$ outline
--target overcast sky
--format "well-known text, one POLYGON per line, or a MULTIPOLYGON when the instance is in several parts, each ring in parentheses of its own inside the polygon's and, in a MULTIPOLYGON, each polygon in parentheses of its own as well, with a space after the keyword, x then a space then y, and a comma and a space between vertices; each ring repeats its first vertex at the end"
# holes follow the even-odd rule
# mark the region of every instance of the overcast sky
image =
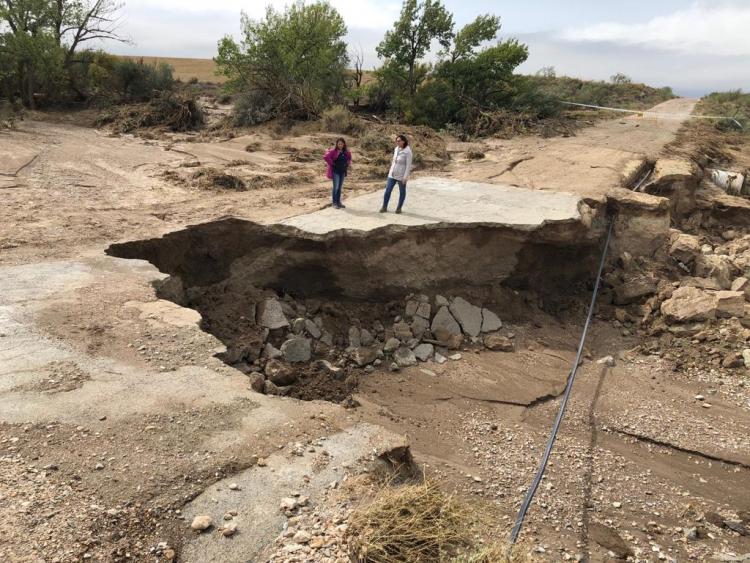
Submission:
MULTIPOLYGON (((616 3, 599 0, 526 0, 443 0, 460 27, 481 13, 494 13, 502 19, 501 38, 516 37, 529 46, 530 58, 521 68, 522 72, 533 73, 545 66, 554 66, 557 73, 592 79, 607 79, 617 71, 654 86, 672 86, 679 95, 697 95, 712 91, 739 88, 750 92, 750 0, 685 1, 673 0, 634 0, 616 3)), ((281 8, 289 2, 254 0, 125 0, 121 32, 132 40, 132 44, 107 44, 106 48, 120 54, 210 58, 215 54, 217 40, 226 33, 239 37, 239 17, 242 10, 255 18, 262 18, 267 4, 281 8)), ((348 43, 364 49, 367 69, 376 66, 375 46, 398 16, 400 5, 399 1, 347 0, 331 2, 340 11, 348 26, 348 43)))

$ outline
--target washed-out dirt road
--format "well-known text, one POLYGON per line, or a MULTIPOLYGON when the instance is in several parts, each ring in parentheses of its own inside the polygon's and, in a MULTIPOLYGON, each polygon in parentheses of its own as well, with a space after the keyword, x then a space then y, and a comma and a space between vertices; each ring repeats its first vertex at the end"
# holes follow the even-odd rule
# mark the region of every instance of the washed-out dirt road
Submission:
MULTIPOLYGON (((507 534, 544 444, 573 355, 581 318, 580 305, 545 313, 531 295, 498 288, 493 305, 516 342, 514 353, 463 350, 461 360, 362 374, 354 398, 362 405, 352 410, 326 400, 306 401, 260 394, 249 388, 247 376, 214 356, 225 348, 217 338, 200 330, 198 313, 157 298, 153 283, 164 277, 152 264, 104 255, 109 244, 153 237, 227 216, 268 224, 323 208, 330 197, 321 162, 292 162, 289 147, 322 152, 331 133, 277 140, 260 130, 230 139, 207 141, 184 138, 146 140, 78 126, 71 121, 24 121, 17 131, 0 133, 0 479, 0 559, 12 561, 242 561, 267 560, 286 519, 277 511, 281 498, 297 492, 323 511, 328 488, 381 452, 409 443, 419 465, 477 507, 487 540, 507 534), (253 167, 264 179, 257 189, 241 192, 207 190, 174 181, 174 174, 197 162, 224 170, 253 167), (190 530, 191 517, 210 513, 217 528, 227 513, 239 528, 234 539, 190 530)), ((641 560, 704 560, 718 553, 750 553, 750 540, 734 531, 705 523, 705 513, 717 512, 730 520, 750 508, 750 391, 744 371, 708 368, 691 377, 674 373, 670 361, 633 352, 638 337, 632 329, 600 319, 594 325, 580 379, 548 473, 532 509, 524 535, 538 559, 552 561, 580 557, 608 561, 612 549, 597 533, 596 523, 615 529, 641 560), (612 369, 595 361, 608 354, 616 359, 612 369), (686 538, 690 528, 701 528, 699 540, 686 538), (704 407, 695 395, 710 397, 711 408, 704 407)), ((628 161, 657 155, 674 137, 680 121, 631 118, 604 122, 570 138, 485 140, 485 159, 473 163, 463 157, 466 144, 449 143, 452 159, 440 176, 569 193, 596 201, 617 188, 628 161)), ((381 182, 360 174, 356 164, 344 198, 379 189, 381 182)), ((346 561, 345 554, 333 543, 317 551, 307 548, 306 560, 346 561)), ((695 100, 668 101, 660 111, 689 112, 695 100)))

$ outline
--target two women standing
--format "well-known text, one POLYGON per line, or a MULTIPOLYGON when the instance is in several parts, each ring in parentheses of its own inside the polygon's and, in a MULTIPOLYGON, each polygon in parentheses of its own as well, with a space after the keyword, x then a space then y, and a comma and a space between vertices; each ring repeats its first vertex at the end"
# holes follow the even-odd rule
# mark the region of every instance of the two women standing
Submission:
MULTIPOLYGON (((400 214, 406 197, 406 185, 412 169, 412 152, 407 137, 401 134, 396 137, 396 143, 386 183, 383 205, 379 212, 386 213, 393 188, 398 184, 399 188, 399 198, 395 213, 400 214)), ((338 138, 335 146, 331 146, 325 154, 324 159, 328 166, 327 177, 332 180, 332 206, 336 209, 346 208, 341 201, 342 190, 344 181, 352 161, 352 157, 343 138, 338 138)))

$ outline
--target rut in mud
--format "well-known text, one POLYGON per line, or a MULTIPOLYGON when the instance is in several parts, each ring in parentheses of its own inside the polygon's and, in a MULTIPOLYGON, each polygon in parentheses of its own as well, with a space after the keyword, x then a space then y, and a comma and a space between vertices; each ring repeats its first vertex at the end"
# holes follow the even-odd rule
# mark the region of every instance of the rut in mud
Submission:
POLYGON ((359 376, 373 365, 396 368, 408 366, 414 350, 418 357, 441 358, 464 346, 495 347, 512 345, 492 322, 481 323, 482 315, 488 318, 532 305, 552 309, 579 301, 591 279, 599 252, 599 223, 592 228, 580 222, 544 225, 533 232, 492 225, 456 225, 388 226, 370 232, 340 231, 318 236, 284 225, 267 226, 231 218, 190 227, 158 238, 111 245, 108 254, 123 258, 147 260, 169 276, 158 287, 159 296, 202 313, 202 328, 217 337, 228 349, 219 357, 229 364, 249 374, 258 391, 307 399, 346 400, 357 386, 359 376), (466 328, 472 314, 478 315, 479 329, 466 328), (456 297, 455 303, 441 296, 456 297))

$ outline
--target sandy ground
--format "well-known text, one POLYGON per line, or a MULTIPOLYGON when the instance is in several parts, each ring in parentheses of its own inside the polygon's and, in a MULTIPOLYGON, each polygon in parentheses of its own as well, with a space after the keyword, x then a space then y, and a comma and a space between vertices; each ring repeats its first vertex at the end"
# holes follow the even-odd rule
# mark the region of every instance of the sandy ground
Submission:
MULTIPOLYGON (((217 142, 148 141, 65 124, 26 120, 17 131, 0 133, 0 417, 0 559, 12 561, 164 561, 164 541, 184 561, 241 561, 282 530, 275 515, 253 532, 258 496, 240 494, 254 483, 273 489, 261 497, 270 512, 279 496, 296 491, 316 499, 328 479, 379 449, 407 438, 418 462, 477 504, 486 516, 487 535, 506 535, 540 456, 580 329, 577 316, 562 322, 529 305, 505 312, 506 330, 516 332, 519 346, 515 353, 465 352, 461 361, 410 368, 399 373, 375 372, 362 381, 358 396, 363 407, 351 410, 323 401, 309 402, 259 395, 248 389, 247 377, 213 357, 222 344, 198 328, 196 314, 156 299, 152 283, 163 276, 147 263, 106 257, 103 250, 112 242, 157 236, 189 225, 228 215, 269 223, 325 207, 330 190, 318 162, 300 164, 292 173, 310 173, 313 181, 238 192, 220 192, 176 184, 162 175, 195 159, 221 167, 239 158, 274 176, 291 173, 284 145, 314 143, 315 138, 277 140, 258 134, 217 142), (240 542, 189 532, 190 515, 209 511, 217 521, 230 509, 238 512, 240 542), (327 447, 333 455, 325 470, 311 458, 327 447), (242 147, 258 141, 261 149, 249 153, 242 147), (286 466, 285 482, 272 476, 286 466)), ((744 374, 708 371, 693 379, 675 375, 667 361, 628 353, 636 342, 608 323, 596 322, 574 398, 550 466, 524 532, 540 559, 554 561, 591 553, 592 561, 608 560, 607 550, 588 535, 589 522, 615 526, 643 560, 703 560, 721 552, 750 553, 750 539, 707 525, 709 535, 694 543, 685 539, 684 529, 703 524, 703 514, 715 510, 730 519, 750 506, 750 395, 744 374), (611 370, 594 361, 605 354, 618 358, 611 370), (710 395, 712 408, 703 408, 693 396, 710 395)), ((485 160, 470 163, 463 158, 464 144, 451 145, 453 160, 443 177, 495 182, 599 198, 617 184, 626 160, 656 153, 674 137, 679 121, 634 119, 605 122, 570 138, 485 141, 485 160)), ((379 188, 379 182, 352 177, 345 198, 379 188)), ((661 105, 660 111, 688 112, 695 100, 675 100, 661 105)))

